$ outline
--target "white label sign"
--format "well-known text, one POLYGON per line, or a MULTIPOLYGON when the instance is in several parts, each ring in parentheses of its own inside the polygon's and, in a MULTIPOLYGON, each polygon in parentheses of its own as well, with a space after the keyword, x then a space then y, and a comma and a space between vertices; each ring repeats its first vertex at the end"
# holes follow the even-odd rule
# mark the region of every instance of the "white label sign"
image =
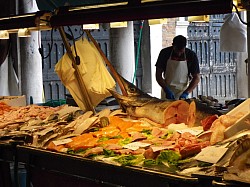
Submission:
POLYGON ((186 128, 188 129, 177 130, 177 132, 182 133, 180 134, 187 132, 191 133, 191 134, 196 136, 203 132, 203 130, 199 128, 186 128))
POLYGON ((208 146, 210 147, 207 147, 203 149, 202 150, 199 154, 195 156, 196 161, 197 160, 206 162, 215 164, 216 163, 218 162, 220 158, 224 155, 228 148, 222 147, 208 146))
POLYGON ((172 149, 176 146, 172 145, 170 146, 151 146, 151 147, 153 151, 154 152, 167 149, 172 149))
POLYGON ((126 145, 123 146, 123 147, 128 149, 135 150, 139 149, 141 147, 146 147, 152 144, 140 142, 133 142, 131 143, 130 143, 126 145))

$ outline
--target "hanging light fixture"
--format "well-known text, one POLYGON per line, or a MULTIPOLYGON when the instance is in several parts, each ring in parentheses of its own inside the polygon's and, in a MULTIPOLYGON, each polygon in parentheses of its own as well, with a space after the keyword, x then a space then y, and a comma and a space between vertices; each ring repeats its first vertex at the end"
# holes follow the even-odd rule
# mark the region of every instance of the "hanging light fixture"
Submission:
POLYGON ((167 19, 166 18, 162 18, 160 19, 149 19, 148 22, 150 26, 152 25, 165 24, 167 23, 167 19))
POLYGON ((111 22, 110 24, 110 28, 122 28, 127 27, 127 21, 122 21, 124 22, 111 22))
POLYGON ((9 39, 9 32, 6 30, 1 30, 0 33, 0 39, 9 39))
POLYGON ((27 28, 22 28, 18 30, 18 37, 30 37, 31 35, 30 30, 27 28))
POLYGON ((191 22, 209 22, 209 15, 202 15, 198 16, 188 16, 188 21, 191 22))
POLYGON ((234 4, 232 11, 235 12, 236 12, 236 10, 235 6, 236 6, 238 11, 244 11, 245 10, 242 3, 241 4, 241 0, 233 0, 233 6, 234 4))
POLYGON ((99 24, 83 24, 83 29, 89 30, 90 29, 99 29, 99 24))

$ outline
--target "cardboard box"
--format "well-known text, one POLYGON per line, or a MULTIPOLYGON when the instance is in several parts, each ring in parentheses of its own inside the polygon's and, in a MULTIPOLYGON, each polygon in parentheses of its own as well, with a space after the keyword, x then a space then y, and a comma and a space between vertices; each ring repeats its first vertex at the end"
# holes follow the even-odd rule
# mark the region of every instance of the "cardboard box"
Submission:
POLYGON ((10 106, 24 106, 28 105, 26 103, 26 96, 24 95, 20 96, 0 96, 0 102, 3 102, 9 105, 10 106))
POLYGON ((236 116, 242 113, 244 114, 241 118, 236 121, 235 124, 227 128, 224 133, 226 139, 232 136, 241 131, 248 129, 250 129, 250 98, 249 98, 247 99, 239 105, 227 113, 227 115, 236 116))

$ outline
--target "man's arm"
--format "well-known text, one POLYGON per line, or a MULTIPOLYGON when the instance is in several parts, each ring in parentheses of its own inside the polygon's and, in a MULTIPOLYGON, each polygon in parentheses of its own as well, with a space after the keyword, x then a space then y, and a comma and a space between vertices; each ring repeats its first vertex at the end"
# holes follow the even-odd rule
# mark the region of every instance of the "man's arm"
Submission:
POLYGON ((164 89, 166 88, 166 83, 164 79, 163 78, 163 74, 164 70, 160 68, 156 67, 156 80, 159 85, 164 89))
POLYGON ((201 74, 197 73, 192 75, 192 79, 188 87, 185 91, 185 92, 190 93, 193 91, 200 81, 200 75, 201 74))

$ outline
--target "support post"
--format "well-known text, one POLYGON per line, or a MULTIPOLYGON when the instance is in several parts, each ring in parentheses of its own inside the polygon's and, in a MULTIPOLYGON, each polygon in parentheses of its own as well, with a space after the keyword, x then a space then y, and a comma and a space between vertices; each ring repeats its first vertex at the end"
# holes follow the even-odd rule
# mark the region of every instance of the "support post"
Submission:
POLYGON ((86 108, 86 110, 93 111, 94 114, 95 112, 95 110, 91 102, 90 98, 88 94, 87 89, 82 78, 76 62, 76 60, 74 56, 70 47, 70 45, 66 37, 66 36, 63 26, 59 27, 59 31, 66 49, 67 53, 72 61, 72 65, 75 70, 76 79, 77 79, 79 87, 81 92, 80 91, 81 96, 85 99, 83 101, 86 108))

